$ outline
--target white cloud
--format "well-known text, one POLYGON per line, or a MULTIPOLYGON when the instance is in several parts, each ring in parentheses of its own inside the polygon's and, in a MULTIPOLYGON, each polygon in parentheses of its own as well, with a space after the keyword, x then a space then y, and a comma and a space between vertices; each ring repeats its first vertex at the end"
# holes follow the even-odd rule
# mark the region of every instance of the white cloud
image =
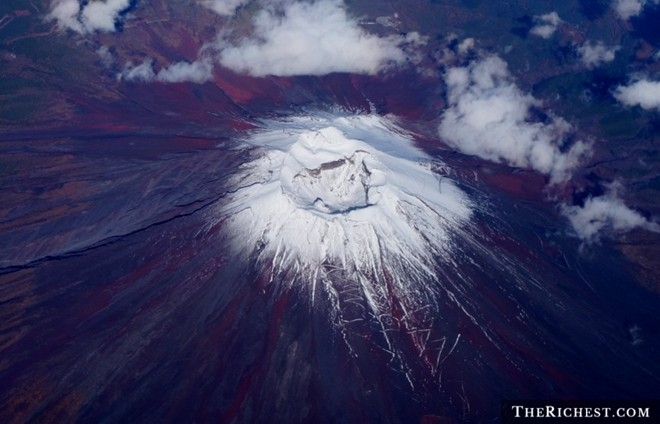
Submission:
POLYGON ((233 15, 238 8, 248 3, 251 0, 200 0, 200 3, 204 6, 212 10, 218 14, 222 16, 229 16, 233 15))
POLYGON ((119 18, 120 13, 126 10, 131 5, 130 0, 107 0, 105 1, 90 1, 82 10, 82 14, 81 18, 83 25, 90 31, 95 31, 112 32, 116 30, 115 23, 119 18))
POLYGON ((55 0, 51 5, 51 11, 47 18, 57 20, 59 28, 69 28, 77 32, 81 33, 85 32, 83 26, 78 17, 80 10, 80 5, 78 0, 55 0))
POLYGON ((208 58, 203 58, 193 62, 178 62, 170 65, 166 68, 160 70, 156 76, 156 79, 162 82, 174 83, 179 82, 186 82, 203 83, 213 78, 213 62, 208 58))
POLYGON ((103 32, 114 32, 116 29, 116 23, 121 19, 121 13, 126 11, 131 5, 131 0, 93 0, 86 2, 75 0, 54 0, 51 4, 51 11, 47 18, 56 20, 60 28, 65 29, 67 28, 82 34, 91 33, 98 31, 103 32))
POLYGON ((322 0, 311 3, 303 2, 286 2, 280 7, 271 7, 261 10, 253 19, 254 32, 250 38, 241 39, 235 44, 223 39, 216 46, 219 50, 219 62, 226 67, 235 71, 256 76, 277 75, 281 76, 302 75, 320 75, 336 72, 349 72, 369 74, 375 74, 392 65, 404 63, 406 56, 400 45, 405 42, 415 42, 414 38, 394 37, 382 38, 364 31, 355 20, 348 16, 343 2, 339 0, 322 0))
POLYGON ((459 43, 458 48, 457 48, 459 53, 464 54, 468 52, 474 48, 476 43, 474 38, 468 38, 459 43))
POLYGON ((142 63, 136 66, 129 62, 125 67, 121 74, 118 75, 118 79, 122 80, 133 81, 141 81, 146 82, 150 81, 154 79, 155 75, 153 68, 153 61, 150 59, 145 59, 142 63))
POLYGON ((127 64, 123 71, 118 75, 118 80, 147 82, 154 81, 158 81, 166 83, 177 83, 184 82, 203 83, 213 79, 213 64, 211 59, 206 56, 193 62, 189 62, 183 61, 172 64, 156 73, 153 68, 153 60, 147 58, 140 64, 134 67, 132 63, 127 64))
POLYGON ((498 57, 491 56, 466 67, 450 68, 444 76, 447 85, 449 106, 443 115, 439 129, 439 134, 447 144, 466 154, 478 156, 485 159, 518 167, 534 169, 550 176, 553 183, 566 180, 571 172, 590 151, 589 146, 579 141, 566 150, 562 148, 566 137, 570 130, 570 125, 562 119, 550 117, 548 123, 531 122, 531 109, 541 104, 531 96, 520 91, 512 81, 506 63, 498 57))
POLYGON ((102 65, 106 68, 110 68, 114 65, 115 61, 113 54, 107 46, 100 46, 96 51, 100 59, 102 65))
POLYGON ((606 194, 598 197, 589 197, 582 206, 562 206, 562 212, 569 220, 578 236, 587 241, 595 241, 603 231, 625 232, 637 228, 641 228, 656 232, 660 231, 660 226, 656 223, 650 221, 637 212, 626 206, 618 193, 621 188, 620 184, 612 184, 606 194))
POLYGON ((552 12, 542 15, 534 16, 534 20, 536 24, 530 31, 531 34, 539 36, 546 39, 550 38, 554 33, 562 21, 557 12, 552 12))
POLYGON ((622 19, 626 20, 633 16, 636 16, 640 14, 644 4, 646 3, 646 0, 615 0, 613 7, 622 19))
POLYGON ((614 0, 613 7, 621 19, 626 20, 632 17, 637 16, 641 14, 645 6, 649 4, 659 4, 660 0, 614 0))
MULTIPOLYGON (((349 17, 342 0, 321 0, 311 3, 282 0, 264 8, 253 17, 253 34, 234 43, 228 40, 228 32, 221 32, 216 41, 208 43, 201 48, 198 59, 192 62, 179 62, 155 72, 150 59, 138 65, 128 64, 118 76, 120 80, 138 81, 185 82, 203 83, 212 79, 214 67, 218 63, 232 70, 256 76, 276 75, 281 76, 304 75, 322 75, 334 72, 346 72, 375 74, 387 68, 409 60, 414 62, 417 58, 417 46, 426 43, 427 39, 416 32, 384 38, 365 32, 356 21, 349 17)), ((236 7, 245 4, 250 0, 235 0, 231 1, 205 1, 201 3, 221 14, 234 12, 236 7)))
POLYGON ((652 81, 644 79, 640 79, 627 86, 618 86, 613 93, 614 97, 622 103, 628 106, 640 106, 644 109, 649 110, 653 109, 660 110, 660 81, 652 81))
POLYGON ((647 2, 647 0, 614 0, 613 7, 621 19, 627 20, 631 17, 639 15, 647 2))
POLYGON ((593 68, 607 62, 613 61, 616 53, 620 48, 619 46, 607 46, 601 41, 594 43, 589 40, 577 49, 578 53, 583 64, 589 68, 593 68))

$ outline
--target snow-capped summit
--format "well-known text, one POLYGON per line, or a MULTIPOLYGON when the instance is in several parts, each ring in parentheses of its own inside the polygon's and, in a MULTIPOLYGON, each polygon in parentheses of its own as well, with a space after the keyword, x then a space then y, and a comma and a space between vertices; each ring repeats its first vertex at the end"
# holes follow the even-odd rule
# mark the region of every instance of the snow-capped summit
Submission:
MULTIPOLYGON (((246 142, 258 148, 255 159, 245 166, 235 182, 235 192, 219 213, 223 218, 228 217, 233 235, 233 246, 245 256, 257 255, 259 261, 272 265, 274 275, 293 267, 313 281, 327 264, 332 264, 352 273, 356 280, 365 275, 383 275, 384 267, 402 286, 402 292, 410 292, 403 286, 412 285, 411 276, 433 277, 432 255, 450 255, 451 229, 470 219, 471 203, 465 194, 450 180, 432 171, 431 158, 414 146, 411 138, 384 118, 373 116, 338 116, 320 114, 266 123, 265 130, 253 134, 246 142)), ((373 292, 366 297, 376 300, 381 289, 370 283, 364 289, 373 292)))

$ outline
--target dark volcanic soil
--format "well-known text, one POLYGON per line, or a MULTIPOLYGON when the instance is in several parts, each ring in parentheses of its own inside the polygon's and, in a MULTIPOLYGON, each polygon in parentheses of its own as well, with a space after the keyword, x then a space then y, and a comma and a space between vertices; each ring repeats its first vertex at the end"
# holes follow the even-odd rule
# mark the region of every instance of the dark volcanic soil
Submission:
MULTIPOLYGON (((608 8, 582 1, 556 5, 569 24, 551 41, 528 40, 519 25, 531 16, 548 12, 546 2, 412 1, 403 9, 391 1, 345 2, 358 14, 379 16, 399 9, 399 32, 416 30, 430 36, 422 61, 426 74, 411 68, 376 76, 348 75, 254 78, 219 68, 206 84, 129 83, 116 80, 122 63, 142 60, 148 51, 157 66, 193 57, 223 21, 183 2, 140 2, 140 16, 128 20, 119 34, 97 34, 83 40, 58 31, 42 18, 50 2, 10 0, 0 6, 0 422, 287 422, 490 422, 498 419, 501 400, 540 398, 660 398, 660 265, 660 238, 642 229, 582 246, 554 205, 602 191, 605 184, 621 178, 626 184, 626 203, 650 217, 660 215, 660 162, 657 114, 621 107, 609 94, 609 85, 623 81, 630 69, 646 70, 648 54, 635 57, 642 36, 651 44, 658 34, 642 30, 643 20, 633 20, 631 36, 608 8), (291 273, 271 282, 270 270, 257 267, 254 258, 230 256, 225 225, 208 218, 233 188, 228 180, 252 153, 239 145, 246 132, 261 127, 262 119, 336 109, 390 116, 413 134, 419 147, 451 168, 451 176, 478 204, 472 226, 457 231, 455 261, 450 265, 438 258, 437 278, 427 281, 441 300, 437 307, 406 312, 395 296, 380 325, 350 293, 354 286, 337 270, 338 301, 322 290, 311 304, 308 283, 291 273), (573 124, 580 137, 593 139, 594 154, 567 185, 548 189, 547 178, 531 171, 513 169, 453 152, 437 137, 437 125, 445 104, 441 57, 448 33, 479 38, 482 48, 505 57, 519 84, 573 124), (625 43, 621 54, 631 60, 592 74, 570 63, 571 43, 585 33, 625 43), (118 62, 103 65, 96 50, 109 45, 118 62)), ((239 32, 246 30, 252 8, 244 8, 236 17, 239 32)))

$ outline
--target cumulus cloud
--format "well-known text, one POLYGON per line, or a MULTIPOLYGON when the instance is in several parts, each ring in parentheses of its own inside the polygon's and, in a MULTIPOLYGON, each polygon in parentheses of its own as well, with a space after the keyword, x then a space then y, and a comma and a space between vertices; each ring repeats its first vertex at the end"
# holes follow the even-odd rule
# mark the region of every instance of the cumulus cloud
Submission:
POLYGON ((444 76, 448 92, 448 109, 444 112, 439 128, 439 134, 447 144, 464 153, 500 163, 505 163, 513 166, 533 169, 550 176, 552 182, 564 182, 582 159, 590 153, 589 145, 579 141, 565 149, 565 140, 571 128, 567 122, 559 118, 548 117, 547 122, 534 122, 532 118, 533 109, 540 106, 540 102, 530 95, 522 93, 512 81, 506 63, 497 56, 491 56, 464 67, 450 68, 444 76))
POLYGON ((647 110, 651 110, 653 109, 660 110, 660 81, 652 81, 645 79, 640 79, 626 86, 618 86, 613 92, 614 97, 622 103, 628 106, 639 106, 647 110))
POLYGON ((583 64, 590 68, 598 67, 601 64, 613 61, 617 51, 621 48, 618 46, 607 46, 601 41, 594 43, 590 41, 587 41, 577 49, 578 53, 583 64))
POLYGON ((59 28, 69 28, 80 33, 84 32, 82 24, 79 19, 80 7, 78 0, 55 0, 51 5, 51 11, 47 18, 57 20, 59 28))
POLYGON ((542 15, 534 16, 535 26, 530 29, 530 34, 536 35, 546 39, 550 38, 558 28, 562 21, 557 12, 552 12, 542 15))
POLYGON ((459 43, 457 49, 459 53, 463 54, 467 53, 474 48, 476 43, 474 38, 468 38, 459 43))
POLYGON ((56 20, 60 28, 65 29, 70 29, 82 34, 97 32, 114 32, 117 28, 117 24, 121 19, 121 14, 127 10, 132 6, 132 0, 92 0, 88 1, 76 0, 54 0, 51 4, 51 10, 47 18, 56 20))
MULTIPOLYGON (((200 49, 199 56, 195 61, 174 63, 156 72, 153 67, 153 61, 147 60, 137 65, 129 63, 117 77, 121 80, 134 81, 188 82, 203 83, 212 79, 214 67, 218 64, 237 72, 259 77, 264 76, 323 75, 335 72, 374 74, 407 61, 416 62, 419 54, 417 47, 426 43, 428 39, 416 32, 388 37, 380 37, 364 31, 355 20, 349 16, 342 0, 320 0, 313 2, 296 2, 289 0, 279 0, 266 6, 255 15, 252 22, 253 30, 250 36, 231 41, 231 31, 222 31, 215 41, 207 43, 200 49)), ((221 14, 233 14, 237 7, 247 4, 250 0, 199 0, 199 2, 221 14)))
POLYGON ((621 184, 613 184, 608 189, 607 193, 601 196, 588 198, 582 206, 562 206, 562 212, 569 220, 575 232, 586 241, 592 241, 597 240, 599 235, 604 231, 623 232, 637 228, 641 228, 656 232, 660 231, 660 227, 657 223, 650 221, 639 213, 627 207, 619 195, 621 184))
POLYGON ((135 66, 129 62, 125 67, 121 74, 118 75, 118 79, 122 80, 133 81, 139 81, 146 82, 151 81, 155 78, 155 73, 153 69, 153 61, 150 59, 146 59, 140 64, 135 66))
POLYGON ((99 57, 101 63, 104 67, 109 69, 114 65, 115 61, 113 54, 107 46, 101 46, 95 51, 99 57))
POLYGON ((216 47, 219 51, 219 62, 224 66, 235 71, 256 76, 277 75, 281 76, 304 75, 320 75, 336 72, 347 72, 375 74, 392 65, 403 63, 407 57, 401 47, 402 42, 416 42, 415 35, 407 39, 401 36, 382 38, 364 31, 347 13, 345 6, 341 0, 321 0, 314 2, 277 2, 278 6, 267 7, 256 14, 253 20, 254 31, 251 37, 242 39, 234 44, 222 38, 216 47))
POLYGON ((213 62, 208 58, 203 58, 192 62, 178 62, 170 65, 166 68, 160 70, 156 76, 156 79, 162 82, 174 83, 179 82, 186 82, 203 83, 213 78, 213 62))
POLYGON ((140 64, 135 66, 130 62, 118 76, 120 80, 145 82, 156 81, 167 83, 177 83, 184 82, 203 83, 212 79, 213 75, 213 62, 207 56, 193 62, 188 62, 184 61, 175 63, 163 68, 157 74, 153 68, 153 61, 150 59, 146 59, 140 64))
POLYGON ((222 16, 229 16, 233 15, 238 8, 248 3, 251 0, 200 0, 200 3, 204 6, 212 10, 218 14, 222 16))
POLYGON ((636 16, 640 14, 644 4, 646 3, 646 0, 615 0, 613 6, 615 10, 622 19, 626 20, 633 16, 636 16))
POLYGON ((626 20, 632 17, 637 16, 642 13, 643 8, 650 3, 656 4, 660 3, 660 0, 614 0, 613 7, 621 19, 626 20))

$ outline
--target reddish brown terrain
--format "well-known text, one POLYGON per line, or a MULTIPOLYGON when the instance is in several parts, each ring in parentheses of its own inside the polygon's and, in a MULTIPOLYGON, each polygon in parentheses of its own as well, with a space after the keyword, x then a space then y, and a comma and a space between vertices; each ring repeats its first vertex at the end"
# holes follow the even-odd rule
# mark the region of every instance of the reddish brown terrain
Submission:
MULTIPOLYGON (((176 61, 196 61, 201 48, 229 24, 236 39, 249 35, 257 1, 240 8, 230 20, 188 2, 138 1, 117 32, 82 35, 60 29, 46 18, 51 2, 9 0, 0 4, 0 422, 288 422, 497 422, 501 401, 509 399, 639 399, 660 397, 660 234, 648 226, 620 232, 608 227, 596 240, 580 239, 562 211, 562 205, 581 206, 619 180, 624 203, 652 223, 660 216, 660 149, 658 112, 618 104, 610 92, 634 71, 656 71, 657 41, 635 21, 621 22, 610 8, 592 9, 579 0, 557 8, 565 21, 551 41, 528 35, 535 15, 548 12, 546 2, 420 1, 344 2, 349 11, 367 22, 397 13, 391 24, 362 25, 374 33, 397 34, 417 31, 428 37, 415 61, 372 75, 337 71, 326 75, 252 76, 217 65, 207 82, 129 81, 118 77, 127 63, 140 64, 148 55, 157 71, 176 61), (311 282, 293 268, 275 273, 275 263, 265 266, 258 248, 246 256, 233 252, 231 218, 218 213, 236 194, 235 179, 254 159, 259 149, 243 142, 274 120, 319 112, 387 117, 405 131, 443 177, 450 178, 475 204, 471 222, 451 233, 452 257, 434 253, 433 275, 419 282, 432 295, 412 310, 394 275, 369 275, 389 295, 382 315, 372 314, 350 271, 327 262, 319 266, 331 281, 326 290, 310 291, 311 282), (554 185, 547 174, 463 153, 437 134, 449 102, 445 71, 477 59, 447 55, 458 48, 452 34, 460 40, 474 36, 481 50, 504 57, 518 88, 542 100, 540 121, 556 114, 571 124, 573 138, 591 142, 592 154, 577 166, 568 180, 554 185), (578 64, 574 46, 594 37, 622 45, 613 63, 591 71, 578 64), (110 51, 112 60, 104 60, 98 49, 110 51)), ((417 228, 430 241, 439 235, 417 228)), ((383 245, 397 245, 398 240, 381 240, 383 245)))

